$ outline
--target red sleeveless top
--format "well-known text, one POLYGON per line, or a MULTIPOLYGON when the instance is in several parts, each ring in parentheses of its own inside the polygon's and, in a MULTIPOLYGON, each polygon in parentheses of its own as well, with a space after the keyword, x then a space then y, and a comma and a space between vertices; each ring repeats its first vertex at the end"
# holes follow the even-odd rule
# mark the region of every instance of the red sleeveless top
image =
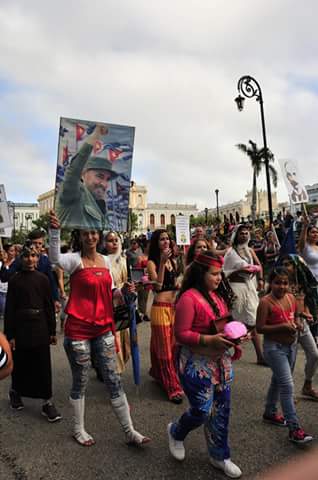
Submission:
POLYGON ((99 267, 78 269, 70 278, 70 294, 68 303, 65 310, 68 315, 65 327, 65 336, 75 340, 81 340, 94 338, 109 331, 115 331, 113 316, 112 293, 112 279, 108 269, 99 267))

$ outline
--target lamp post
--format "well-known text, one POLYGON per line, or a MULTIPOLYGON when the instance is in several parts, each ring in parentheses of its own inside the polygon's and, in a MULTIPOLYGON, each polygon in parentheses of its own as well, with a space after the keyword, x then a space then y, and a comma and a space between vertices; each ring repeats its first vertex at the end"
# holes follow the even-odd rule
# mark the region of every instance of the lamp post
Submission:
POLYGON ((217 219, 218 223, 220 221, 219 212, 219 199, 218 197, 219 193, 219 189, 217 189, 215 190, 216 200, 217 215, 217 219))
POLYGON ((205 223, 207 227, 208 219, 208 208, 207 207, 204 209, 205 213, 205 223))
POLYGON ((243 110, 245 97, 247 98, 251 98, 255 97, 260 105, 261 119, 264 148, 265 165, 268 200, 268 204, 270 225, 272 225, 273 221, 272 198, 271 193, 271 189, 269 169, 269 162, 265 123, 263 100, 262 92, 261 88, 259 84, 252 76, 247 75, 241 77, 238 82, 237 86, 239 94, 235 99, 239 111, 243 110))

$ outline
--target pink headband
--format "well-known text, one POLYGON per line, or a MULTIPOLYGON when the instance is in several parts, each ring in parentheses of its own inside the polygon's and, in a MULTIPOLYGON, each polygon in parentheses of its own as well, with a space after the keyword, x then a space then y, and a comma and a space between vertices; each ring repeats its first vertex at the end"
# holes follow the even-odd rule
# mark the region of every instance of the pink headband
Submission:
POLYGON ((223 257, 213 257, 203 254, 205 253, 200 253, 194 258, 194 262, 204 266, 208 266, 209 267, 213 266, 218 268, 222 268, 224 261, 223 257))

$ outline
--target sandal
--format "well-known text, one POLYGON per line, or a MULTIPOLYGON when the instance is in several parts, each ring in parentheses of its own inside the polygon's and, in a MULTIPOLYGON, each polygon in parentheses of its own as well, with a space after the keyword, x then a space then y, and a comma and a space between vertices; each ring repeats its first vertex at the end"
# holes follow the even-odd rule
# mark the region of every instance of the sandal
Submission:
POLYGON ((84 432, 77 431, 79 432, 74 433, 72 436, 73 439, 82 446, 89 447, 95 445, 96 442, 95 441, 91 435, 84 431, 84 432))
POLYGON ((310 399, 316 401, 318 401, 318 393, 313 387, 307 389, 305 388, 302 389, 302 395, 309 398, 310 399))
POLYGON ((152 441, 151 440, 149 437, 144 436, 135 430, 134 430, 128 434, 126 434, 126 441, 127 445, 131 445, 140 446, 144 445, 152 441))

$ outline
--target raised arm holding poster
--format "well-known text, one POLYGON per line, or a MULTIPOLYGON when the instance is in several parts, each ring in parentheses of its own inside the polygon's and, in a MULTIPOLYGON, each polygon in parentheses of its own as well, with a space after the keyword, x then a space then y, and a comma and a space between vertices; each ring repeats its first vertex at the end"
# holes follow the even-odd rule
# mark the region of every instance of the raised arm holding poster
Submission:
POLYGON ((307 203, 308 201, 308 195, 305 187, 302 182, 298 167, 294 160, 286 159, 280 159, 279 161, 283 176, 284 181, 292 204, 307 203))
POLYGON ((68 228, 127 231, 129 194, 134 137, 134 128, 131 127, 65 118, 61 118, 59 136, 58 159, 56 177, 55 200, 55 210, 62 226, 68 228))

